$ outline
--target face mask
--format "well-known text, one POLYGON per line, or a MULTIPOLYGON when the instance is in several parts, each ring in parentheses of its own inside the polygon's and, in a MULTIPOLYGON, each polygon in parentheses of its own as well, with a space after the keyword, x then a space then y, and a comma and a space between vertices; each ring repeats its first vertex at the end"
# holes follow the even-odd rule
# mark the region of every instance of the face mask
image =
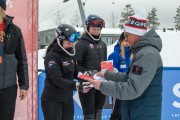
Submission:
POLYGON ((100 35, 93 35, 92 34, 93 38, 98 39, 99 39, 100 35))
POLYGON ((67 51, 71 53, 73 52, 73 48, 66 48, 67 51))

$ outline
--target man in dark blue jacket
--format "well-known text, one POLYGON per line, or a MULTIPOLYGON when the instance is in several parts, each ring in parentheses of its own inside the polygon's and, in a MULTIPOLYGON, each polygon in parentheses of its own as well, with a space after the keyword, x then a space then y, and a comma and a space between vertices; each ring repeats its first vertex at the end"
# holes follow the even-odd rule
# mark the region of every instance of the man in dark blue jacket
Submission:
POLYGON ((16 99, 17 95, 17 76, 18 78, 18 84, 20 88, 20 100, 24 100, 27 95, 27 90, 29 87, 28 72, 28 68, 26 54, 24 43, 24 42, 20 28, 18 27, 12 22, 13 18, 9 16, 5 15, 6 5, 6 0, 0 0, 0 120, 13 120, 14 116, 16 99))

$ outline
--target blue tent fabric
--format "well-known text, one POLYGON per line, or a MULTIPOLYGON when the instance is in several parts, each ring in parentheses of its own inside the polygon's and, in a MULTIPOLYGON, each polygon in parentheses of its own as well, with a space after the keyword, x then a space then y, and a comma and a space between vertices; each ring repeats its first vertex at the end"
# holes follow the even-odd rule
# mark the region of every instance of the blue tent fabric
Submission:
POLYGON ((45 70, 43 70, 42 73, 41 72, 38 76, 38 120, 44 120, 43 114, 41 106, 41 96, 43 91, 45 78, 46 78, 45 70))

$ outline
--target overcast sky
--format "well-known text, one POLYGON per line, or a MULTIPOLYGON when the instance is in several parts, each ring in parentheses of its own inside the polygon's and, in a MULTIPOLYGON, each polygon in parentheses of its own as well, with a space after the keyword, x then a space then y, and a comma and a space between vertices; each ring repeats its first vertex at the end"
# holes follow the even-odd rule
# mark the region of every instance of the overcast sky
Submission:
MULTIPOLYGON (((110 18, 112 11, 117 17, 119 21, 120 17, 120 16, 124 9, 127 4, 131 4, 132 8, 134 9, 140 6, 144 7, 148 13, 149 12, 150 12, 154 6, 157 10, 157 16, 159 19, 160 25, 161 23, 160 28, 169 27, 173 27, 174 25, 174 21, 173 17, 176 15, 176 11, 177 9, 180 5, 180 0, 83 0, 81 1, 86 3, 84 8, 86 17, 90 14, 95 14, 100 16, 104 19, 106 23, 106 27, 110 27, 109 22, 111 20, 111 16, 110 18)), ((65 23, 70 24, 73 17, 76 13, 77 12, 79 12, 77 1, 78 0, 69 0, 69 1, 65 3, 61 2, 64 0, 39 0, 39 30, 42 30, 50 28, 56 27, 55 20, 57 16, 57 11, 60 11, 64 16, 62 21, 65 23)))

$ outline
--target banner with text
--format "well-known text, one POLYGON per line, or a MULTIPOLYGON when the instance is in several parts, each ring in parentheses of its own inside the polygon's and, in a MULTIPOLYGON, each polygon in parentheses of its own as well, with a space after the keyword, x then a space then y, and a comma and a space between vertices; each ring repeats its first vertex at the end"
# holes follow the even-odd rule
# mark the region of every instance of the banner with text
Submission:
MULTIPOLYGON (((163 73, 163 93, 162 112, 162 120, 179 120, 180 118, 180 80, 180 68, 164 68, 163 73)), ((83 120, 83 117, 82 110, 78 94, 77 92, 74 92, 74 96, 73 94, 75 109, 74 120, 83 120)), ((39 85, 38 89, 39 95, 39 104, 38 108, 39 114, 39 120, 44 120, 40 103, 40 96, 41 96, 44 85, 45 76, 45 72, 40 73, 38 78, 39 85)), ((112 102, 111 97, 107 97, 104 107, 102 116, 102 120, 109 120, 110 115, 112 110, 112 102)))

